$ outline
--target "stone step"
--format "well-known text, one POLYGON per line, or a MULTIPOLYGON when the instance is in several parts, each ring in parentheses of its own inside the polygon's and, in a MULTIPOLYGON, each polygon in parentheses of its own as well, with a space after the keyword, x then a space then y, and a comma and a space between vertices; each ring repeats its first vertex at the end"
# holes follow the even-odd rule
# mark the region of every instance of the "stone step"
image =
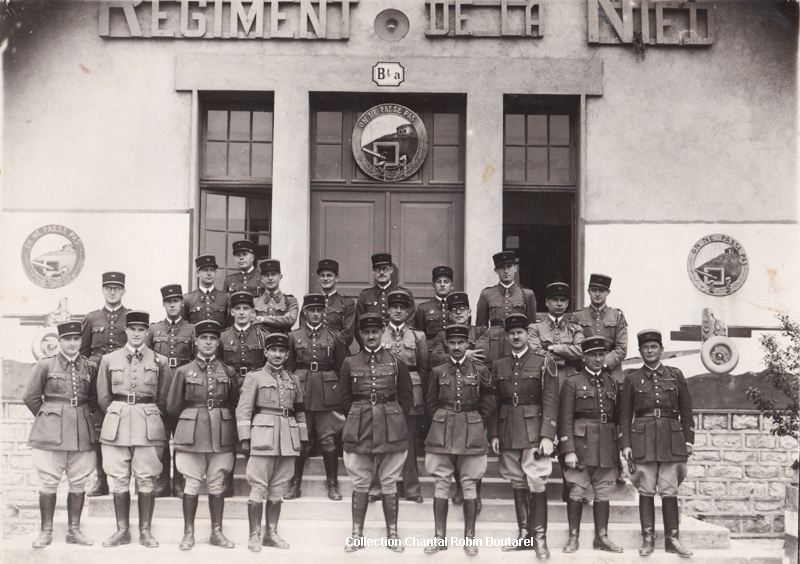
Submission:
MULTIPOLYGON (((304 496, 298 499, 285 501, 282 507, 282 520, 321 521, 349 521, 351 517, 351 501, 349 497, 339 501, 304 496)), ((513 502, 502 500, 484 500, 480 521, 516 523, 515 511, 513 502)), ((400 500, 400 521, 419 522, 433 522, 432 498, 428 498, 422 504, 400 500)), ((610 506, 610 523, 639 523, 638 501, 613 501, 610 506)), ((84 514, 91 518, 115 516, 111 498, 89 498, 84 514)), ((182 514, 181 500, 174 498, 160 498, 156 500, 155 518, 180 518, 182 514)), ((244 496, 226 499, 225 519, 247 520, 246 504, 247 500, 244 496)), ((567 523, 566 503, 559 501, 548 501, 548 518, 551 523, 567 523)), ((367 520, 383 521, 381 501, 370 503, 367 520)), ((463 522, 463 506, 450 503, 448 521, 463 522)), ((206 498, 201 495, 196 517, 205 519, 209 517, 206 498)), ((593 523, 591 504, 584 505, 582 522, 593 523)), ((656 521, 661 523, 661 506, 659 497, 656 501, 656 521)), ((132 516, 138 515, 134 496, 131 511, 132 516)))
MULTIPOLYGON (((325 548, 332 552, 342 548, 351 530, 351 521, 319 521, 281 519, 278 531, 284 540, 299 548, 302 544, 311 542, 313 546, 303 548, 325 548)), ((711 549, 724 550, 730 547, 729 529, 684 516, 682 520, 680 535, 683 543, 689 549, 711 549)), ((498 539, 515 539, 519 533, 515 523, 499 522, 485 522, 479 519, 476 528, 476 536, 482 539, 487 550, 499 550, 487 545, 487 538, 498 539)), ((638 523, 612 523, 609 528, 609 537, 617 544, 625 549, 638 549, 641 545, 641 531, 638 523)), ((151 531, 156 538, 166 543, 178 543, 183 534, 183 520, 178 518, 168 518, 158 515, 153 521, 151 531)), ((99 545, 116 530, 114 518, 94 518, 82 519, 82 531, 99 545)), ((403 520, 403 514, 401 509, 398 530, 401 539, 411 538, 423 541, 433 535, 433 518, 426 522, 408 522, 403 520)), ((243 549, 250 530, 247 521, 239 519, 226 519, 223 525, 225 535, 243 549)), ((566 544, 568 536, 567 523, 549 523, 547 532, 548 544, 553 552, 558 551, 566 544)), ((381 521, 368 520, 364 533, 367 538, 379 539, 386 535, 381 513, 381 521)), ((202 544, 207 543, 210 532, 210 521, 199 517, 196 521, 196 541, 202 544)), ((584 549, 590 549, 594 533, 592 525, 585 522, 580 530, 584 549)), ((54 524, 54 542, 62 544, 67 527, 65 519, 58 519, 54 524)), ((448 537, 463 537, 463 525, 459 522, 449 522, 448 537)), ((659 524, 656 528, 656 548, 664 549, 663 528, 659 524)), ((138 541, 138 524, 136 518, 131 518, 131 529, 134 542, 138 541)), ((380 509, 373 505, 367 513, 380 513, 380 509)), ((586 554, 598 554, 594 550, 586 554)), ((408 548, 415 551, 422 549, 408 548)))

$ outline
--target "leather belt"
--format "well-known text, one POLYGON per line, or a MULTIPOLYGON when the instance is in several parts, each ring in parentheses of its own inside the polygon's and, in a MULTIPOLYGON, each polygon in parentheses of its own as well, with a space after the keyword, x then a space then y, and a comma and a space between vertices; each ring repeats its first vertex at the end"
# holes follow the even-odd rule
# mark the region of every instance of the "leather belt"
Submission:
POLYGON ((535 397, 529 396, 519 396, 515 395, 508 397, 505 396, 500 398, 501 404, 512 405, 514 406, 519 405, 541 405, 541 401, 536 401, 535 397))
POLYGON ((257 370, 263 367, 261 367, 255 368, 257 367, 241 367, 238 369, 238 373, 241 377, 245 375, 249 372, 257 370))
POLYGON ((355 401, 367 401, 374 405, 377 404, 384 404, 393 402, 397 400, 397 393, 373 393, 371 394, 354 394, 353 399, 355 401))
POLYGON ((574 420, 583 420, 598 421, 601 423, 613 423, 613 417, 611 414, 603 413, 600 414, 596 413, 588 413, 574 412, 574 420))
POLYGON ((455 412, 472 412, 478 410, 478 404, 474 402, 468 403, 462 403, 460 400, 455 402, 439 402, 438 407, 454 411, 455 412))
POLYGON ((189 401, 185 403, 185 407, 194 408, 198 408, 205 407, 209 409, 218 408, 224 408, 228 407, 228 403, 227 399, 209 399, 205 401, 189 401))
POLYGON ((70 398, 60 397, 44 396, 44 401, 47 402, 59 403, 64 404, 68 404, 72 406, 78 406, 83 405, 87 403, 87 399, 74 397, 70 398))
POLYGON ((255 414, 264 414, 277 415, 283 417, 294 417, 295 413, 294 409, 288 408, 282 408, 260 407, 257 406, 255 409, 255 414))
POLYGON ((636 417, 647 417, 662 418, 679 419, 679 411, 672 409, 668 409, 654 408, 656 409, 642 410, 637 410, 635 413, 636 417))
POLYGON ((492 321, 490 319, 489 323, 489 327, 499 327, 504 328, 504 320, 492 321))
POLYGON ((155 403, 156 398, 152 396, 140 396, 135 393, 128 394, 113 394, 112 397, 113 401, 119 401, 124 402, 131 405, 135 404, 150 403, 155 403))
POLYGON ((335 368, 334 363, 328 362, 313 362, 309 363, 305 362, 300 362, 302 363, 297 363, 297 368, 300 369, 309 370, 313 372, 326 371, 333 371, 335 368))
POLYGON ((191 359, 190 358, 176 357, 170 357, 168 358, 169 362, 169 366, 175 368, 173 367, 178 367, 178 364, 180 361, 181 365, 188 363, 191 359))

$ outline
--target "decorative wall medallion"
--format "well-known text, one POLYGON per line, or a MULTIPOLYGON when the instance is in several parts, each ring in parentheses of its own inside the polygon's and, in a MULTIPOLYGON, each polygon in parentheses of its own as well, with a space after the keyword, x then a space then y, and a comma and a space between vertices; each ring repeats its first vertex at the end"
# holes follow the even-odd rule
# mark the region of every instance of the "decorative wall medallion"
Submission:
POLYGON ((749 261, 744 249, 741 244, 732 237, 722 234, 712 234, 701 239, 694 244, 689 254, 687 268, 689 276, 695 286, 704 293, 713 296, 724 296, 732 294, 742 287, 747 277, 749 269, 749 261))
POLYGON ((64 226, 52 224, 44 226, 31 233, 24 242, 21 256, 23 268, 29 279, 40 287, 51 289, 62 287, 72 282, 80 273, 84 265, 85 257, 85 249, 80 237, 72 230, 64 226))

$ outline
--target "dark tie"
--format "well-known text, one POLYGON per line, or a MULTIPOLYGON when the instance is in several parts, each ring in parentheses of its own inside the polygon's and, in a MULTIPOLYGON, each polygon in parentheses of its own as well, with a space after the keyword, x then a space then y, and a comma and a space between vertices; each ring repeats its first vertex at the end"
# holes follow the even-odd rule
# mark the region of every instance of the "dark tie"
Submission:
POLYGON ((127 355, 127 359, 129 363, 134 358, 136 358, 140 363, 142 360, 142 353, 138 350, 137 350, 132 353, 127 355))

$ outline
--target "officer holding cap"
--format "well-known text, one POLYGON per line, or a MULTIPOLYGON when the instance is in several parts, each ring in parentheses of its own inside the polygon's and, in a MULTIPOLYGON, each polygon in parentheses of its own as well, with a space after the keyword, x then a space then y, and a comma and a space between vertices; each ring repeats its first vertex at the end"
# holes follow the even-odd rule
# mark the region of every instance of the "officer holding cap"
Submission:
POLYGON ((683 547, 679 539, 679 515, 677 495, 680 485, 687 475, 687 461, 692 452, 694 429, 692 399, 686 379, 679 369, 662 365, 660 359, 663 352, 662 337, 658 330, 648 329, 637 334, 639 350, 644 362, 642 367, 627 374, 624 379, 620 411, 621 445, 631 473, 631 482, 639 490, 640 515, 643 543, 639 552, 643 557, 652 554, 654 547, 654 524, 655 520, 654 497, 657 493, 661 496, 666 551, 687 558, 693 554, 683 547))
POLYGON ((402 552, 404 548, 397 532, 398 501, 396 483, 400 477, 408 451, 408 434, 405 417, 413 406, 413 387, 406 363, 382 348, 383 318, 379 313, 365 313, 358 320, 360 338, 363 343, 362 350, 358 354, 348 357, 342 366, 340 381, 342 404, 348 415, 343 431, 344 462, 353 484, 352 513, 353 517, 353 532, 345 547, 347 553, 363 548, 363 530, 369 495, 369 489, 374 473, 377 472, 381 482, 383 511, 387 528, 388 548, 396 552, 402 552))
POLYGON ((94 445, 96 440, 91 414, 97 407, 96 366, 78 353, 81 343, 81 325, 78 321, 58 324, 59 352, 54 356, 39 360, 34 368, 23 395, 23 401, 35 418, 28 441, 34 465, 40 481, 39 500, 41 527, 39 535, 33 542, 33 548, 43 548, 51 543, 57 490, 62 475, 66 474, 69 485, 67 500, 68 521, 67 544, 92 545, 92 541, 80 532, 80 518, 84 503, 84 486, 95 467, 94 445))
POLYGON ((304 391, 305 414, 310 442, 304 444, 299 457, 295 460, 295 469, 290 491, 283 499, 294 499, 300 497, 304 466, 316 435, 320 445, 327 479, 328 497, 333 500, 342 500, 338 487, 338 458, 335 442, 335 435, 340 432, 344 424, 344 417, 341 412, 341 398, 339 392, 339 376, 343 362, 347 355, 341 335, 323 324, 326 299, 323 294, 309 294, 304 297, 303 308, 304 326, 289 334, 289 356, 286 367, 296 375, 304 391))
POLYGON ((200 488, 205 476, 208 486, 208 501, 211 524, 210 545, 233 549, 234 544, 222 534, 222 524, 224 505, 224 478, 234 468, 237 434, 233 411, 238 402, 239 390, 234 370, 216 358, 221 329, 215 320, 199 322, 194 328, 197 356, 190 362, 178 368, 174 375, 167 400, 167 411, 174 424, 175 464, 185 477, 186 482, 183 494, 184 536, 179 545, 180 550, 190 550, 194 544, 194 524, 200 488))
POLYGON ((244 291, 248 292, 256 298, 260 296, 266 288, 263 279, 259 274, 255 266, 256 256, 256 246, 251 240, 237 240, 232 243, 232 250, 238 271, 226 276, 224 283, 224 290, 230 294, 244 291))
MULTIPOLYGON (((162 301, 167 315, 166 319, 150 326, 145 339, 145 345, 168 358, 170 367, 174 370, 178 367, 190 362, 194 354, 193 343, 194 325, 186 322, 182 317, 184 306, 181 285, 173 284, 161 288, 162 301)), ((158 485, 155 492, 156 497, 170 496, 170 481, 171 455, 168 443, 165 447, 161 460, 163 468, 158 485)), ((183 478, 177 470, 173 469, 173 479, 172 492, 177 497, 181 497, 183 490, 183 478)))
POLYGON ((522 314, 511 314, 505 320, 505 328, 512 353, 494 362, 492 372, 499 407, 497 416, 489 427, 490 444, 495 452, 500 454, 499 469, 502 477, 512 482, 519 536, 515 545, 504 546, 503 551, 535 549, 538 559, 547 559, 550 555, 546 542, 547 518, 547 506, 546 481, 552 471, 551 455, 556 431, 558 411, 558 381, 555 363, 547 357, 535 354, 528 345, 528 317, 522 314))
POLYGON ((163 419, 166 415, 166 402, 172 376, 167 358, 146 347, 144 342, 149 324, 149 313, 141 311, 129 311, 125 318, 127 339, 125 347, 103 356, 98 371, 98 404, 105 414, 100 440, 102 444, 104 470, 114 481, 113 495, 118 530, 102 546, 111 547, 130 543, 129 520, 130 498, 129 486, 132 473, 138 488, 138 502, 140 543, 148 547, 157 547, 158 543, 150 531, 155 497, 153 492, 162 467, 159 456, 168 439, 163 419))
POLYGON ((282 278, 280 261, 273 259, 269 259, 262 262, 259 266, 265 288, 264 292, 260 296, 255 298, 254 307, 255 319, 258 324, 270 333, 279 332, 287 335, 297 320, 299 312, 298 301, 294 296, 282 293, 280 289, 280 282, 282 278))
POLYGON ((482 289, 477 305, 476 325, 488 327, 490 336, 490 347, 486 354, 486 361, 487 365, 510 353, 503 322, 508 316, 515 313, 524 314, 530 324, 536 322, 536 311, 537 307, 535 293, 531 290, 520 286, 515 280, 518 269, 516 254, 512 251, 503 251, 493 255, 494 269, 499 279, 499 284, 482 289))
POLYGON ((616 467, 619 450, 617 441, 618 393, 616 381, 603 367, 606 351, 605 340, 601 337, 589 337, 581 343, 582 352, 585 366, 581 372, 565 381, 560 393, 559 423, 558 430, 560 454, 565 457, 565 478, 570 487, 567 509, 569 528, 569 540, 563 551, 568 554, 577 551, 579 547, 580 524, 583 508, 583 500, 588 498, 590 486, 594 493, 593 514, 595 533, 593 549, 611 552, 623 552, 607 536, 609 513, 609 496, 616 477, 616 467))
POLYGON ((416 312, 415 323, 416 328, 424 332, 427 339, 432 340, 442 331, 449 322, 449 318, 446 299, 453 289, 454 273, 452 268, 442 265, 432 269, 432 283, 435 294, 434 298, 419 305, 416 312))
MULTIPOLYGON (((376 282, 372 287, 362 290, 356 302, 356 322, 366 313, 379 313, 386 324, 389 320, 388 297, 389 293, 399 290, 405 291, 411 298, 409 308, 405 322, 413 327, 416 308, 412 292, 406 288, 399 286, 392 281, 392 274, 394 270, 391 253, 378 253, 371 256, 373 277, 376 282)), ((360 345, 360 331, 355 336, 360 345)))
MULTIPOLYGON (((355 301, 339 293, 337 289, 339 278, 339 263, 331 259, 321 259, 318 263, 316 272, 321 292, 325 299, 325 308, 323 312, 323 324, 338 334, 348 350, 354 339, 355 329, 355 301)), ((306 322, 302 310, 300 316, 300 327, 304 326, 306 322)))
POLYGON ((247 508, 250 528, 248 547, 253 552, 261 551, 260 545, 288 550, 289 545, 278 536, 277 529, 283 496, 287 493, 295 465, 294 461, 302 449, 302 443, 308 440, 304 409, 304 393, 298 377, 284 368, 289 352, 289 337, 280 333, 272 333, 263 338, 267 364, 261 369, 248 373, 245 379, 236 413, 237 426, 242 450, 251 454, 247 464, 247 480, 251 487, 247 508), (259 544, 261 528, 261 512, 266 498, 264 540, 259 544))
POLYGON ((198 278, 198 288, 184 296, 183 318, 192 324, 207 320, 214 320, 224 329, 228 324, 228 294, 215 288, 215 280, 218 267, 216 259, 213 255, 203 255, 195 258, 196 271, 198 278))
MULTIPOLYGON (((88 313, 81 324, 81 341, 80 354, 98 366, 102 356, 124 346, 127 338, 124 326, 125 322, 125 316, 129 310, 120 303, 125 293, 125 275, 120 272, 107 272, 102 275, 102 290, 105 303, 104 308, 88 313)), ((93 487, 86 495, 91 497, 100 496, 109 494, 107 477, 103 469, 102 454, 99 441, 95 445, 97 479, 93 487)), ((95 408, 93 415, 95 434, 99 436, 103 423, 103 411, 95 408)))

